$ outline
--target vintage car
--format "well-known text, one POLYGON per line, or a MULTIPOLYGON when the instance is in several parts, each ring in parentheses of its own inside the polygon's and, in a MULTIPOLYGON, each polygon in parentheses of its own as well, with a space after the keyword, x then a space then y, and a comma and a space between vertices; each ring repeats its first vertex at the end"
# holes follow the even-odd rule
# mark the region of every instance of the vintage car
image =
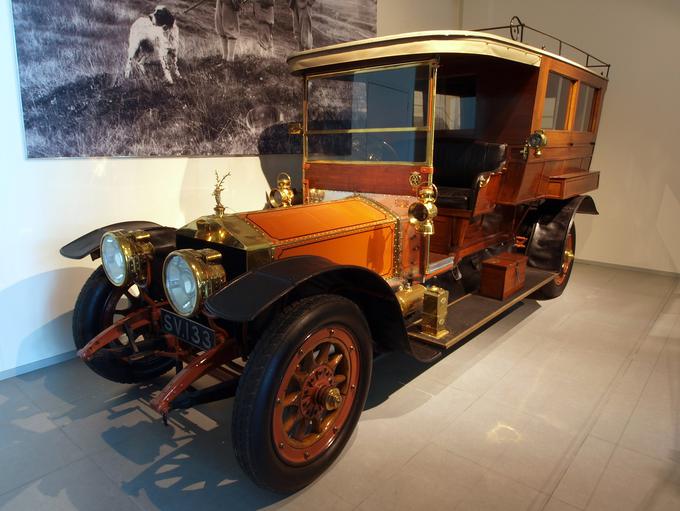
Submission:
POLYGON ((221 179, 215 187, 215 211, 177 229, 138 220, 102 227, 61 248, 66 258, 100 257, 102 263, 85 284, 74 308, 73 333, 79 356, 98 374, 115 382, 134 383, 154 379, 173 369, 177 373, 151 401, 165 420, 171 410, 234 396, 232 435, 235 454, 245 473, 261 486, 279 492, 293 492, 312 482, 341 452, 357 424, 368 393, 374 354, 399 349, 426 363, 434 360, 524 298, 547 299, 558 297, 569 283, 576 243, 575 213, 598 214, 592 199, 584 193, 598 188, 599 173, 589 170, 610 67, 584 52, 584 64, 521 42, 527 27, 515 21, 510 27, 512 39, 480 31, 423 32, 358 41, 297 53, 288 59, 291 72, 302 77, 304 89, 303 122, 290 127, 291 136, 302 136, 303 155, 302 182, 294 183, 283 173, 270 195, 271 208, 227 215, 220 199, 221 179), (197 389, 194 382, 210 375, 212 384, 197 389))

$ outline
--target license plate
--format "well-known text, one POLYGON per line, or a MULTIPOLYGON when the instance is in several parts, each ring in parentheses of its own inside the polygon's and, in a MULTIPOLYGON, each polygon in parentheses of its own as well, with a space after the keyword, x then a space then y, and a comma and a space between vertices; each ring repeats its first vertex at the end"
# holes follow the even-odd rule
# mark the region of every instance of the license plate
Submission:
POLYGON ((180 316, 167 310, 161 309, 161 329, 165 332, 175 336, 181 340, 201 350, 207 351, 215 346, 215 332, 211 329, 199 323, 180 316))

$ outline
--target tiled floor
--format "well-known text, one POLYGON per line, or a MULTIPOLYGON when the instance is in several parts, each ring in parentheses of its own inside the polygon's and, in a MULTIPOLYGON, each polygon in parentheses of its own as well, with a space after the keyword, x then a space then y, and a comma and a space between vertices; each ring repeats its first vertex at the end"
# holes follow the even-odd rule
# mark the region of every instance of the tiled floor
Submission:
POLYGON ((99 510, 189 510, 273 508, 343 510, 488 510, 680 510, 680 282, 671 277, 578 264, 569 288, 559 300, 539 303, 528 301, 435 365, 424 366, 396 353, 377 360, 372 391, 357 431, 340 460, 310 488, 286 498, 260 491, 243 476, 232 454, 229 428, 232 402, 214 403, 186 413, 175 413, 166 429, 147 403, 157 386, 138 387, 109 384, 76 360, 0 383, 0 509, 99 510))

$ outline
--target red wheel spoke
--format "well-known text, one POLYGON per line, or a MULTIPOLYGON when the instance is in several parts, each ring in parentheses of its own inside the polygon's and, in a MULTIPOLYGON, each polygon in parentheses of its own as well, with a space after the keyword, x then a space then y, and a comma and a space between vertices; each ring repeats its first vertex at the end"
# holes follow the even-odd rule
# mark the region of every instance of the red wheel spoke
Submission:
POLYGON ((320 427, 319 433, 328 429, 333 421, 335 417, 332 413, 323 419, 319 425, 319 429, 320 427))
POLYGON ((333 370, 335 370, 341 361, 342 361, 343 355, 340 353, 336 355, 331 359, 330 359, 327 365, 333 370))
POLYGON ((291 436, 296 440, 301 441, 305 438, 309 421, 306 419, 302 420, 298 420, 296 424, 292 431, 291 436))
POLYGON ((338 374, 333 377, 333 381, 335 385, 337 385, 341 384, 346 381, 346 376, 342 374, 338 374))
POLYGON ((293 378, 298 384, 300 388, 301 388, 304 382, 307 377, 307 373, 299 371, 296 371, 293 376, 293 378))
POLYGON ((293 393, 287 394, 284 398, 282 402, 284 407, 288 407, 294 405, 299 405, 299 401, 301 393, 299 392, 295 392, 293 393))
POLYGON ((328 362, 331 346, 330 342, 322 345, 317 356, 316 360, 317 364, 324 364, 328 362))
POLYGON ((284 431, 288 434, 290 435, 294 426, 300 421, 298 420, 302 418, 301 417, 298 413, 292 415, 284 422, 283 427, 284 431))
POLYGON ((314 357, 313 353, 309 352, 311 353, 306 353, 302 359, 299 364, 302 371, 306 373, 307 373, 313 368, 315 364, 314 361, 314 357))

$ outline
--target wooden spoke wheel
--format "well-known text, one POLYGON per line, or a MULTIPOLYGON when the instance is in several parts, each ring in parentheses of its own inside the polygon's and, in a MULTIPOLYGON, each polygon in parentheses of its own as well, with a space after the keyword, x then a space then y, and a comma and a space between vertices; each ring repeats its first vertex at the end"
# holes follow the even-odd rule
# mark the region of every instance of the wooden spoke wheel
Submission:
POLYGON ((371 376, 372 344, 369 328, 359 308, 352 302, 342 297, 331 295, 320 295, 295 302, 277 315, 262 334, 249 358, 239 384, 233 412, 232 439, 237 459, 247 475, 259 485, 270 490, 285 493, 297 491, 310 483, 324 471, 340 453, 352 434, 365 403, 371 376))
POLYGON ((531 298, 539 300, 546 300, 558 297, 564 292, 570 278, 573 268, 573 263, 575 255, 576 241, 576 231, 575 226, 573 223, 567 235, 562 256, 562 262, 560 268, 560 272, 555 276, 553 280, 531 295, 531 298))
MULTIPOLYGON (((80 349, 101 332, 118 320, 145 305, 138 292, 134 287, 124 289, 111 285, 101 265, 85 283, 75 304, 73 319, 73 335, 76 348, 80 349)), ((88 366, 98 374, 110 380, 120 383, 136 383, 153 379, 163 374, 174 367, 174 360, 162 357, 149 356, 133 361, 122 360, 121 358, 134 353, 133 342, 147 346, 156 342, 163 347, 166 343, 160 338, 156 339, 149 330, 130 333, 135 337, 131 339, 124 335, 99 352, 97 357, 87 362, 88 366)))
POLYGON ((316 331, 306 339, 288 366, 277 395, 272 427, 273 439, 282 460, 293 465, 306 463, 315 459, 331 445, 346 421, 353 406, 359 374, 359 363, 355 346, 356 340, 351 332, 343 326, 333 325, 316 331))

